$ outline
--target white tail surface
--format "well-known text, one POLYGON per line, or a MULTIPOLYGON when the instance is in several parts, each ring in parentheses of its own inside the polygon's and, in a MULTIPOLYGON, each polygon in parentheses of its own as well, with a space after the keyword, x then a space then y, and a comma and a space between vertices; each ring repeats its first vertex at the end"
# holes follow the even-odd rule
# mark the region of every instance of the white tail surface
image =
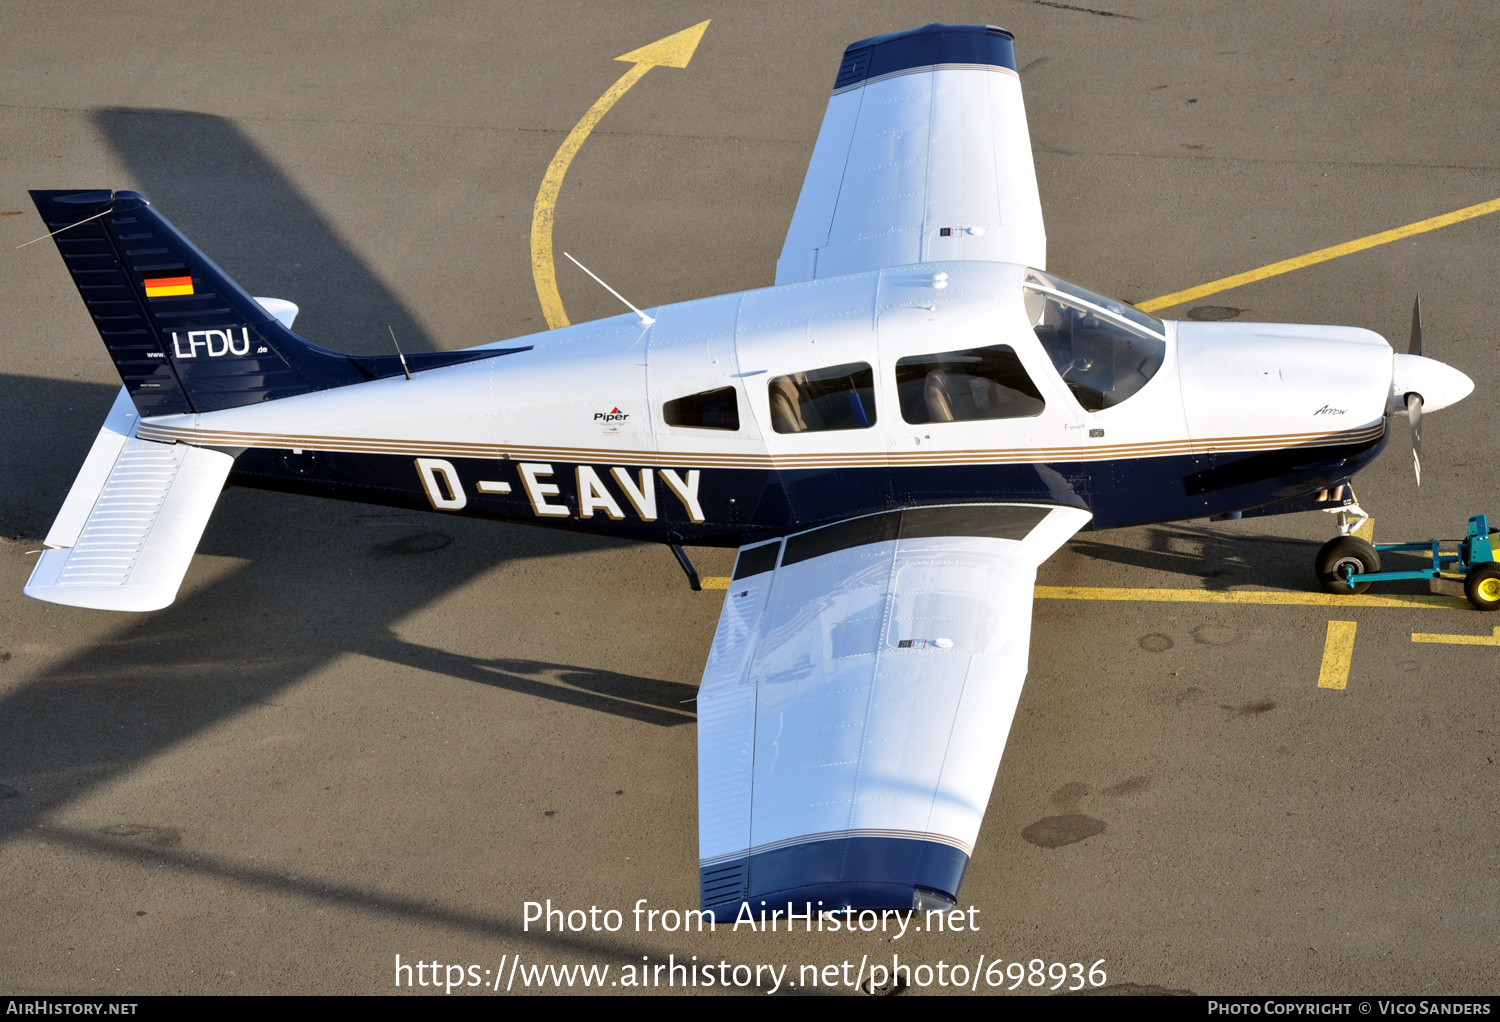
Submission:
POLYGON ((134 409, 126 398, 124 411, 117 401, 46 539, 45 547, 24 591, 30 597, 53 603, 101 610, 146 611, 160 609, 172 603, 234 461, 226 454, 181 444, 163 444, 134 438, 134 409))

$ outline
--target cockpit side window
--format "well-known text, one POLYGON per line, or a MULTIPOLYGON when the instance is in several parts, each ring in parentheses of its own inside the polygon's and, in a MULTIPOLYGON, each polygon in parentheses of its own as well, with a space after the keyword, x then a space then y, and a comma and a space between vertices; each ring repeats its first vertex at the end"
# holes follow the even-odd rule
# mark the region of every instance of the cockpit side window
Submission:
POLYGON ((663 408, 663 418, 667 426, 732 431, 739 430, 739 422, 736 387, 727 387, 690 395, 666 402, 663 408))
POLYGON ((768 383, 772 425, 777 434, 868 428, 876 422, 872 369, 868 363, 853 363, 775 377, 768 383))
POLYGON ((1037 335, 1053 363, 1081 405, 1088 411, 1099 411, 1121 403, 1144 387, 1164 363, 1166 349, 1164 324, 1130 306, 1037 271, 1028 271, 1024 290, 1025 304, 1037 335))
POLYGON ((905 357, 896 362, 896 378, 902 416, 910 424, 1027 417, 1041 414, 1045 407, 1044 399, 1022 366, 1013 348, 1007 345, 995 345, 989 347, 905 357))

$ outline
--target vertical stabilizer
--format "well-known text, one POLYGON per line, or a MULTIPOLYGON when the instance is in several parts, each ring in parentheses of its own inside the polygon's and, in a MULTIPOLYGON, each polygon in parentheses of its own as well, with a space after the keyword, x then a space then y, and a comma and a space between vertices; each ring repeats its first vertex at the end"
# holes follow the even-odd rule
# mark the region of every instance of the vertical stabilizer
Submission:
MULTIPOLYGON (((31 191, 34 201, 141 416, 214 411, 400 374, 403 370, 395 356, 349 356, 314 345, 288 329, 296 307, 282 301, 268 308, 237 284, 137 192, 31 191)), ((409 355, 413 372, 508 353, 519 349, 485 348, 409 355)))

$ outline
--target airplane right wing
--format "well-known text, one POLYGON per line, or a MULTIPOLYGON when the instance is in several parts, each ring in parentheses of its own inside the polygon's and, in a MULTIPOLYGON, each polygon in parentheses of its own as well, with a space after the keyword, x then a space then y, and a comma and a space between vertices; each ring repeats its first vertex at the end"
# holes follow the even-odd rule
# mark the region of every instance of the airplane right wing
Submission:
POLYGON ((909 509, 852 519, 740 550, 698 697, 701 906, 721 921, 734 920, 748 903, 753 913, 811 902, 814 910, 944 907, 954 904, 993 784, 1027 668, 1035 568, 1091 518, 1076 508, 1021 504, 978 504, 909 509))
POLYGON ((936 24, 852 43, 845 52, 777 268, 777 285, 927 261, 986 260, 1019 263, 1045 270, 1045 235, 1028 128, 1011 34, 995 26, 936 24))

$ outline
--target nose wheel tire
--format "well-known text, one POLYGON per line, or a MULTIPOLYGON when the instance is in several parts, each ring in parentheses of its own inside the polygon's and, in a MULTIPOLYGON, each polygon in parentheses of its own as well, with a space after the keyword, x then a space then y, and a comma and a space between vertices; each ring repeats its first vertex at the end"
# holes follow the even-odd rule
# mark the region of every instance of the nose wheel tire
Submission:
POLYGON ((1372 574, 1380 571, 1380 556, 1372 545, 1364 540, 1353 536, 1340 536, 1326 543, 1318 552, 1315 564, 1319 582, 1325 591, 1341 595, 1363 593, 1373 584, 1369 582, 1360 583, 1351 588, 1347 583, 1347 578, 1354 574, 1372 574))
POLYGON ((1492 562, 1475 566, 1465 576, 1465 594, 1470 603, 1477 609, 1483 611, 1493 611, 1500 610, 1500 564, 1492 562))

